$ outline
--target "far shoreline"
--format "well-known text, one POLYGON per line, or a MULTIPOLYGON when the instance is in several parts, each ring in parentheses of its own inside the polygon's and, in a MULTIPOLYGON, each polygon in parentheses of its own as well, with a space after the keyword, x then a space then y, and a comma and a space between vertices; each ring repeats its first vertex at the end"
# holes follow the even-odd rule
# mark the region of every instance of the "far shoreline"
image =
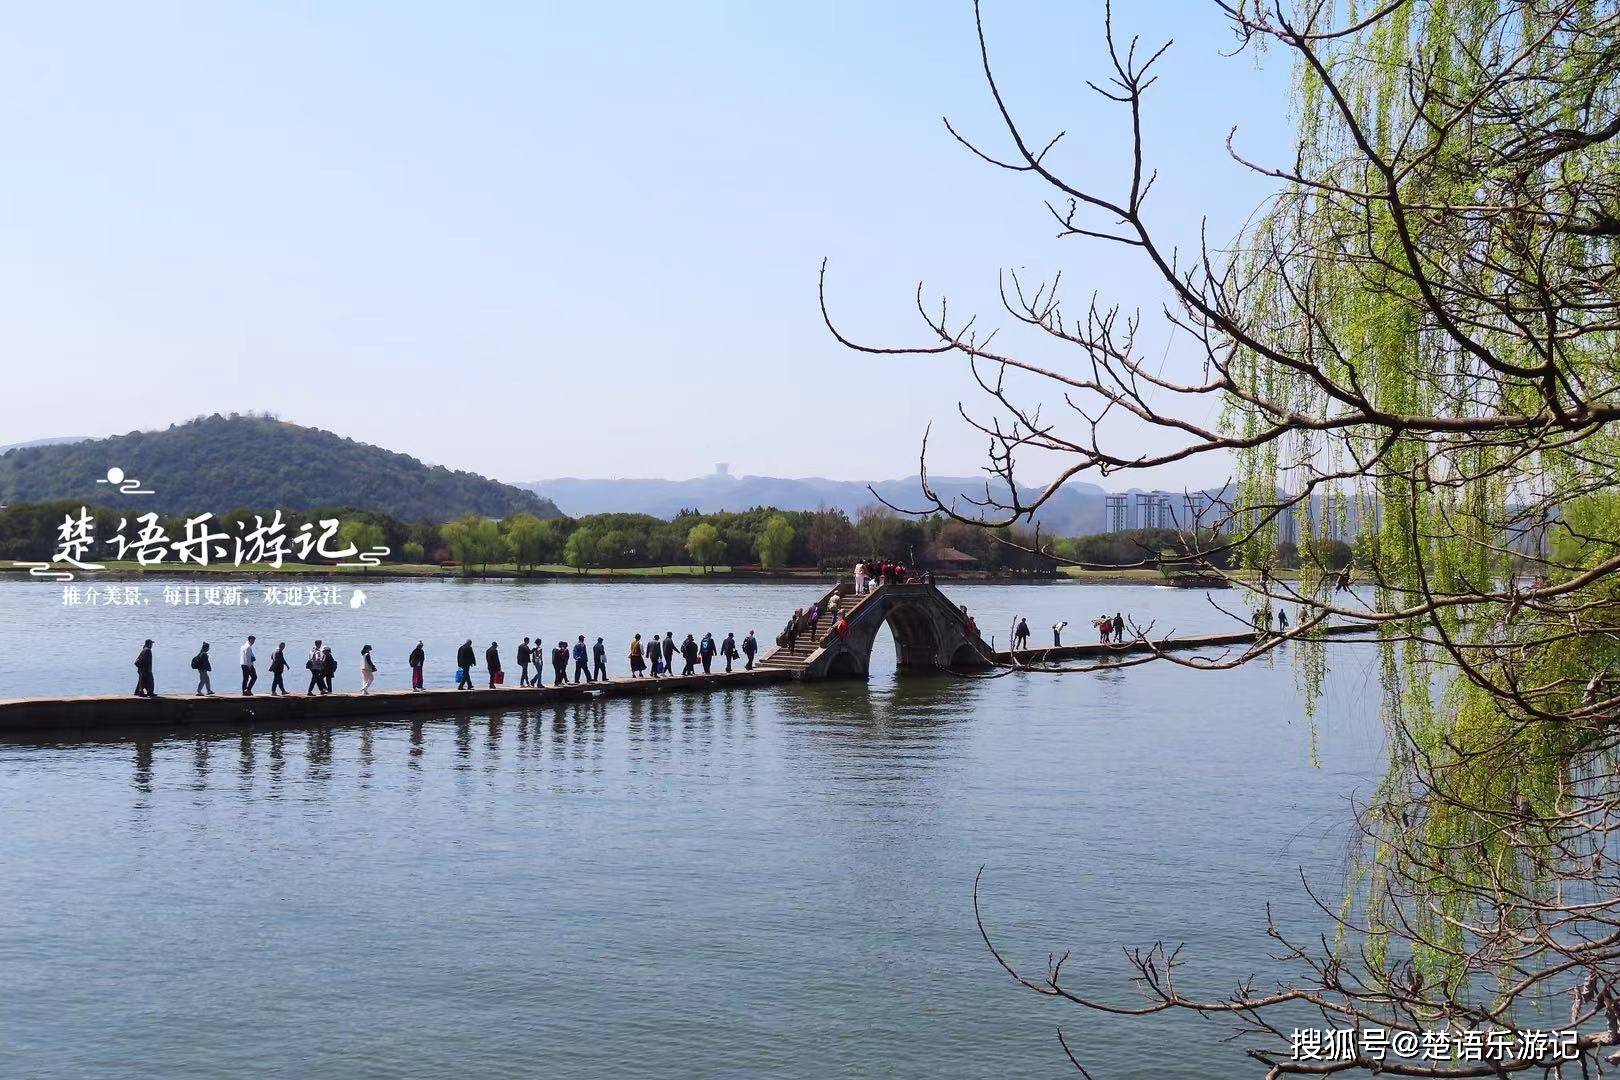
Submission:
MULTIPOLYGON (((268 582, 293 578, 374 582, 421 580, 458 581, 473 583, 529 583, 582 582, 612 584, 636 583, 785 584, 830 585, 849 573, 802 568, 767 570, 720 568, 706 572, 692 567, 601 568, 583 571, 551 566, 521 571, 506 565, 468 572, 426 564, 385 564, 375 567, 346 567, 289 563, 280 568, 267 567, 250 569, 229 565, 209 566, 166 564, 148 566, 108 563, 101 570, 75 571, 75 582, 163 579, 268 582)), ((941 584, 1002 585, 1168 585, 1163 575, 1153 570, 1134 569, 1107 571, 1064 568, 1055 575, 999 575, 987 573, 961 572, 936 575, 941 584)), ((32 578, 27 568, 0 564, 0 581, 37 581, 48 584, 66 584, 46 578, 32 578)))

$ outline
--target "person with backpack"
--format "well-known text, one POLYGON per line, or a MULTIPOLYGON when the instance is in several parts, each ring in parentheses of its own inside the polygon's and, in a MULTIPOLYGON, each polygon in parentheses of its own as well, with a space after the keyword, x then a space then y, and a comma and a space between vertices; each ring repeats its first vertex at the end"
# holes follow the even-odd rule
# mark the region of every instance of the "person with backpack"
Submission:
POLYGON ((551 658, 554 671, 554 686, 567 685, 567 668, 570 652, 566 641, 559 640, 556 646, 551 652, 551 658))
POLYGON ((317 690, 322 687, 324 676, 324 665, 321 639, 316 639, 306 662, 306 669, 311 673, 310 681, 306 696, 315 696, 317 690))
POLYGON ((574 663, 573 681, 577 684, 582 678, 588 682, 594 681, 589 668, 589 654, 584 635, 580 634, 572 650, 572 656, 574 663))
POLYGON ((145 639, 143 646, 138 652, 134 662, 137 673, 137 682, 133 696, 155 697, 153 670, 153 639, 145 639))
POLYGON ((492 641, 485 654, 487 672, 488 676, 488 688, 494 689, 503 678, 503 671, 501 666, 497 643, 492 641))
POLYGON ((699 654, 705 674, 710 674, 712 662, 716 652, 716 645, 711 633, 706 632, 699 644, 699 654))
POLYGON ((531 656, 530 638, 524 637, 516 650, 516 658, 520 668, 520 687, 527 687, 529 683, 529 667, 531 656))
POLYGON ((282 677, 289 666, 284 654, 285 642, 279 642, 271 657, 269 669, 272 675, 272 685, 270 690, 271 696, 287 696, 287 691, 282 677))
POLYGON ((414 648, 408 656, 408 663, 412 672, 411 687, 413 691, 420 691, 424 689, 423 681, 425 662, 425 652, 423 641, 419 639, 414 648))
POLYGON ((369 690, 374 680, 377 669, 372 654, 372 648, 371 644, 365 644, 362 649, 360 664, 361 682, 361 694, 369 694, 369 690))
POLYGON ((457 651, 458 677, 457 689, 470 690, 474 689, 471 676, 476 660, 474 648, 469 637, 457 651))
POLYGON ((606 650, 603 638, 599 636, 593 647, 593 674, 597 680, 606 682, 608 678, 606 664, 606 650))
POLYGON ((745 670, 752 670, 755 656, 758 650, 758 645, 754 630, 750 629, 745 637, 741 647, 746 660, 745 670))
POLYGON ((213 696, 214 692, 211 685, 211 661, 209 657, 209 643, 203 641, 200 651, 192 658, 190 667, 198 673, 198 684, 196 690, 196 696, 213 696))
POLYGON ((338 668, 338 663, 330 645, 323 646, 321 666, 323 678, 322 683, 322 695, 332 693, 334 689, 334 678, 338 668))
POLYGON ((733 632, 728 632, 720 647, 720 653, 725 661, 725 672, 731 673, 733 662, 739 654, 733 632))
POLYGON ((253 648, 256 639, 255 635, 248 635, 240 650, 240 662, 242 677, 241 696, 253 696, 253 687, 257 682, 256 657, 253 648))

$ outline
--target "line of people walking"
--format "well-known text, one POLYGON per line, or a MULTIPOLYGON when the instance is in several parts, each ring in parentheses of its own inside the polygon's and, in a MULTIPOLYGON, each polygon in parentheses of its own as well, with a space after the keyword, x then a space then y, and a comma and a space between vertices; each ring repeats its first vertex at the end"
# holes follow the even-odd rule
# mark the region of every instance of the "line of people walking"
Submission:
POLYGON ((675 675, 675 659, 678 654, 684 666, 678 675, 694 675, 700 664, 705 675, 712 673, 716 658, 724 659, 724 672, 732 673, 734 663, 740 659, 745 661, 744 670, 752 670, 759 648, 754 629, 750 629, 739 646, 733 631, 729 633, 718 643, 711 632, 705 632, 700 640, 690 633, 677 645, 672 632, 666 631, 662 639, 654 632, 644 640, 642 634, 636 633, 629 644, 628 659, 632 678, 648 677, 659 678, 675 675))
MULTIPOLYGON (((733 671, 735 662, 743 661, 743 670, 752 670, 760 645, 752 629, 739 644, 732 632, 718 642, 710 632, 698 639, 690 633, 677 645, 672 632, 646 639, 636 633, 628 648, 631 677, 663 677, 675 674, 675 658, 678 653, 684 665, 679 674, 712 673, 716 659, 723 660, 725 673, 733 671)), ((609 680, 607 646, 601 636, 590 646, 582 633, 571 646, 562 639, 548 650, 539 636, 523 638, 515 650, 521 687, 544 687, 548 662, 554 687, 563 685, 576 684, 609 680)), ((306 697, 333 694, 339 665, 331 643, 316 638, 304 663, 309 675, 306 697)), ((137 674, 135 697, 156 697, 154 673, 154 639, 145 639, 134 661, 137 674)), ((255 635, 249 635, 239 649, 242 697, 253 697, 259 677, 255 635)), ((196 696, 214 696, 212 646, 204 641, 189 663, 197 677, 196 696)), ((472 691, 478 664, 477 651, 469 637, 457 650, 456 688, 472 691)), ((270 696, 288 696, 284 676, 289 667, 285 642, 279 642, 269 658, 270 696)), ((419 639, 407 657, 411 691, 424 692, 427 656, 423 640, 419 639)), ((483 652, 483 667, 490 689, 505 685, 505 673, 498 642, 492 642, 483 652)), ((371 644, 361 649, 358 666, 361 694, 369 694, 379 670, 371 644)))

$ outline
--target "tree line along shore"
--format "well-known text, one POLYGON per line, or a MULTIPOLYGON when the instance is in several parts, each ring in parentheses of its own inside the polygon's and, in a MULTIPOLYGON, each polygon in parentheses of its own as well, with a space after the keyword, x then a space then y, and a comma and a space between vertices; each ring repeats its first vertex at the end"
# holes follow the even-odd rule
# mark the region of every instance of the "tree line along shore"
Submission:
MULTIPOLYGON (((493 578, 540 578, 566 575, 646 579, 727 576, 757 578, 808 576, 846 569, 860 559, 887 559, 926 567, 953 577, 989 580, 1070 577, 1086 580, 1158 582, 1159 571, 1134 565, 1154 556, 1182 554, 1194 540, 1174 530, 1152 529, 1078 537, 1049 537, 1032 529, 982 527, 937 515, 911 516, 874 505, 851 518, 841 510, 785 511, 767 507, 738 512, 683 512, 668 520, 644 514, 616 513, 544 519, 523 512, 500 519, 466 515, 447 522, 407 522, 384 513, 339 507, 294 512, 239 508, 212 515, 218 525, 250 528, 278 519, 288 535, 307 524, 336 520, 339 540, 361 551, 388 549, 377 566, 336 566, 332 560, 240 564, 228 559, 208 562, 119 558, 107 538, 155 523, 168 537, 186 536, 188 517, 155 515, 149 521, 134 511, 89 506, 90 533, 98 540, 80 559, 100 565, 106 574, 254 572, 313 572, 376 577, 463 576, 493 578)), ((60 549, 64 521, 81 516, 80 503, 58 501, 11 505, 0 516, 0 571, 27 572, 15 562, 50 562, 60 549)), ((1341 541, 1324 541, 1280 553, 1279 568, 1314 558, 1336 569, 1351 562, 1351 549, 1341 541)))

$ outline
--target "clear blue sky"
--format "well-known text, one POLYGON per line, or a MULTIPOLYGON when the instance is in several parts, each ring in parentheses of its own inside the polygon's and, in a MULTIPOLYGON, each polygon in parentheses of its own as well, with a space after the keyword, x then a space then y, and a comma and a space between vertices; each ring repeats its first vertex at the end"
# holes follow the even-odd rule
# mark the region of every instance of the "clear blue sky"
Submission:
MULTIPOLYGON (((806 3, 177 4, 24 5, 11 10, 0 48, 0 192, 7 258, 0 260, 6 395, 0 402, 0 442, 161 426, 201 413, 255 409, 511 481, 561 475, 690 477, 726 460, 739 472, 866 479, 913 473, 923 426, 935 420, 934 469, 966 474, 982 464, 982 444, 955 416, 956 401, 975 395, 960 361, 851 355, 829 338, 816 311, 816 267, 831 257, 831 299, 846 330, 877 343, 920 340, 911 295, 918 279, 995 323, 997 269, 1062 270, 1075 299, 1092 290, 1156 314, 1163 295, 1125 252, 1055 237, 1035 182, 978 163, 942 130, 944 113, 993 148, 1001 145, 977 64, 970 4, 940 0, 806 3)), ((1120 5, 1122 27, 1175 41, 1146 123, 1161 174, 1153 217, 1193 243, 1201 214, 1227 238, 1268 189, 1224 155, 1228 128, 1257 157, 1288 159, 1290 83, 1285 59, 1220 58, 1231 42, 1213 5, 1193 0, 1120 5)), ((1101 4, 987 0, 986 21, 1007 93, 1033 133, 1068 129, 1062 164, 1083 179, 1115 185, 1123 163, 1120 118, 1083 86, 1103 74, 1101 4)), ((1174 485, 1212 481, 1215 467, 1161 477, 1174 485)), ((1149 348, 1163 354, 1168 339, 1153 323, 1149 348)))

